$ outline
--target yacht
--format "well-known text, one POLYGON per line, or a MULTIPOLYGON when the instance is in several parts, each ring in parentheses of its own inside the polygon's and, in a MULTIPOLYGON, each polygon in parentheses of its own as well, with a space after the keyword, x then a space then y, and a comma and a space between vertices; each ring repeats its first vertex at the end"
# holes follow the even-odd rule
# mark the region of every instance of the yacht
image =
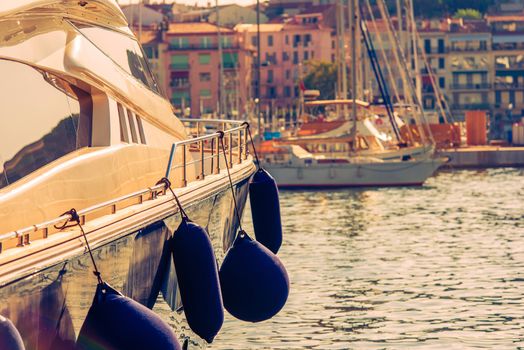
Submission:
POLYGON ((96 282, 86 244, 87 240, 104 281, 127 296, 151 308, 168 321, 185 344, 203 344, 203 340, 191 332, 183 315, 172 258, 160 286, 155 278, 155 272, 163 253, 164 244, 179 224, 180 218, 174 199, 175 194, 190 218, 208 231, 216 257, 220 261, 234 240, 239 223, 234 211, 233 193, 236 193, 238 209, 243 210, 248 191, 248 180, 256 170, 247 146, 247 125, 239 122, 202 120, 199 125, 214 131, 194 138, 187 129, 191 121, 177 119, 169 102, 162 94, 149 68, 143 50, 130 30, 116 0, 25 0, 0 2, 0 211, 0 316, 8 318, 19 331, 26 349, 50 349, 53 336, 74 344, 95 294, 96 282), (220 137, 227 144, 227 158, 218 149, 220 137), (80 225, 71 225, 73 207, 80 225), (160 290, 157 297, 153 290, 155 282, 160 290), (228 180, 227 164, 231 175, 228 180))

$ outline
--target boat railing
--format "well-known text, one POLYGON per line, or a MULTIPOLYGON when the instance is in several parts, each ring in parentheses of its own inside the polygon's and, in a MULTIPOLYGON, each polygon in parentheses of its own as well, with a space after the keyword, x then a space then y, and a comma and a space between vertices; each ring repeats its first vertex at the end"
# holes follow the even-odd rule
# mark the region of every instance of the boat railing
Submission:
MULTIPOLYGON (((174 177, 177 181, 173 181, 174 187, 186 187, 190 181, 203 181, 207 175, 219 174, 222 166, 240 164, 248 158, 248 124, 242 121, 236 121, 217 119, 182 119, 192 137, 172 144, 171 150, 166 170, 165 177, 169 179, 174 177), (190 167, 197 170, 196 176, 192 178, 187 175, 190 167), (221 138, 226 152, 227 162, 223 158, 221 138)), ((88 217, 95 216, 96 212, 107 210, 114 215, 118 210, 134 204, 141 204, 145 201, 154 199, 166 193, 166 183, 160 183, 151 187, 127 194, 77 211, 81 224, 85 224, 88 217)), ((50 234, 60 231, 55 226, 73 218, 70 214, 64 214, 56 218, 11 232, 0 234, 0 254, 5 248, 14 247, 21 247, 27 245, 41 232, 40 238, 47 238, 50 234), (4 244, 12 241, 16 241, 11 244, 4 244)))

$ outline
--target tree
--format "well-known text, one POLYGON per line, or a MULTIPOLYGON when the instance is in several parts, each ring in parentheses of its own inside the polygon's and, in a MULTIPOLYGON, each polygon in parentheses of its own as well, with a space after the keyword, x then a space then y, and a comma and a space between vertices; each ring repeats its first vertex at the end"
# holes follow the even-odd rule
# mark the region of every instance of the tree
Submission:
POLYGON ((465 9, 461 9, 457 10, 453 16, 453 18, 473 19, 480 19, 482 18, 482 14, 477 10, 469 8, 465 9))
POLYGON ((335 96, 335 86, 337 79, 337 68, 335 63, 315 61, 310 61, 308 64, 308 73, 303 79, 305 87, 308 89, 320 90, 320 99, 333 99, 335 96))

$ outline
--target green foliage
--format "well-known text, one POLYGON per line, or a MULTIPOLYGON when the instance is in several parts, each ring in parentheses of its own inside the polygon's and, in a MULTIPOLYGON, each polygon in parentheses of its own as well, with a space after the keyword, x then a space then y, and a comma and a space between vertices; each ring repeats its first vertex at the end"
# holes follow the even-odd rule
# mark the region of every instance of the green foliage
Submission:
POLYGON ((476 19, 480 19, 482 18, 482 14, 477 10, 469 8, 466 9, 461 9, 457 10, 453 16, 453 18, 476 19))
POLYGON ((335 96, 335 86, 337 79, 337 68, 335 64, 330 62, 310 61, 308 64, 308 74, 304 78, 304 84, 307 89, 314 89, 320 91, 320 95, 319 99, 333 99, 335 96))

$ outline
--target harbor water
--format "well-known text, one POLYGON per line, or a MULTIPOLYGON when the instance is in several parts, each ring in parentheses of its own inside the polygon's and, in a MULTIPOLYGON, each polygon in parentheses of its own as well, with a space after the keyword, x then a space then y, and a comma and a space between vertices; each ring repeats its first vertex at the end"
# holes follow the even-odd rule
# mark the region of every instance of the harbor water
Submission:
MULTIPOLYGON (((274 319, 258 324, 244 323, 227 315, 225 324, 210 349, 398 349, 405 348, 436 349, 516 349, 524 347, 524 169, 505 168, 484 170, 461 170, 440 172, 420 188, 345 189, 323 191, 281 191, 281 201, 285 239, 279 255, 287 267, 291 282, 290 296, 286 307, 274 319)), ((250 226, 249 210, 245 212, 246 227, 250 226)))

